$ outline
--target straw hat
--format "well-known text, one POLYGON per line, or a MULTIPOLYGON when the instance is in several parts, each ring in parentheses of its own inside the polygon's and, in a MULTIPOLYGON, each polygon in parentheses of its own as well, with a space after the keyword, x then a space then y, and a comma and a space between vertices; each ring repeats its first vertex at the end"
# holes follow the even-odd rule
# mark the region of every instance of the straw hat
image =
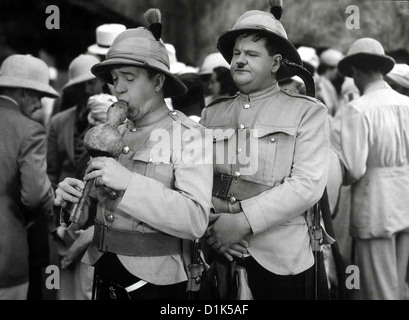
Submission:
POLYGON ((116 66, 125 65, 154 69, 164 74, 166 78, 164 85, 164 94, 165 98, 183 95, 187 90, 186 86, 174 75, 170 72, 170 63, 168 53, 163 41, 156 40, 151 31, 144 27, 140 27, 135 29, 129 29, 121 33, 114 41, 106 56, 106 59, 92 68, 92 73, 99 78, 111 84, 113 83, 111 73, 111 69, 116 66))
POLYGON ((302 61, 307 64, 308 64, 314 68, 316 71, 320 63, 320 60, 314 48, 305 46, 302 46, 297 49, 302 61))
POLYGON ((385 79, 386 80, 401 86, 405 88, 409 89, 409 65, 405 64, 398 64, 398 62, 388 74, 386 74, 385 79))
MULTIPOLYGON (((232 29, 226 32, 219 37, 217 47, 228 63, 231 63, 235 43, 236 39, 240 34, 257 31, 268 34, 269 36, 273 38, 279 51, 283 58, 300 65, 302 64, 299 54, 293 44, 289 41, 285 30, 280 21, 275 18, 271 13, 256 10, 252 10, 245 13, 237 20, 232 29)), ((277 80, 279 80, 293 76, 283 68, 280 68, 277 73, 277 80)))
POLYGON ((107 53, 115 38, 122 32, 126 30, 126 26, 121 24, 104 24, 96 28, 96 43, 88 47, 87 51, 91 54, 105 56, 107 53))
POLYGON ((331 67, 337 67, 338 63, 344 58, 344 55, 339 51, 331 48, 322 52, 320 56, 320 61, 321 63, 331 67))
POLYGON ((219 67, 224 67, 230 69, 230 67, 229 63, 228 63, 220 52, 216 52, 210 54, 205 57, 201 66, 199 74, 202 75, 208 75, 212 74, 214 68, 219 67))
POLYGON ((31 89, 41 93, 45 96, 53 98, 59 97, 59 95, 49 84, 49 69, 45 62, 30 55, 24 55, 16 54, 10 56, 3 61, 0 70, 0 87, 21 88, 31 89))
POLYGON ((69 70, 69 82, 63 86, 63 90, 67 89, 67 88, 86 81, 91 80, 96 78, 91 72, 91 67, 100 62, 98 58, 92 55, 88 54, 82 54, 77 57, 70 63, 69 70))
POLYGON ((395 60, 391 57, 386 55, 383 47, 380 42, 374 39, 370 38, 361 38, 353 43, 346 56, 339 62, 338 67, 341 74, 348 77, 352 77, 352 66, 358 66, 363 62, 367 63, 371 63, 375 66, 379 66, 381 70, 382 74, 386 74, 392 70, 395 64, 395 60))

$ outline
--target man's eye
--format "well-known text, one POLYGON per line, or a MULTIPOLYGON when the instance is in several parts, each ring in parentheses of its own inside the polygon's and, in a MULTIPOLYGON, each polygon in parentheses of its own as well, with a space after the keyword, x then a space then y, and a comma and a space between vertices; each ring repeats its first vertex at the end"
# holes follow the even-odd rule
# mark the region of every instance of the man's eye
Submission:
POLYGON ((235 51, 234 50, 233 55, 238 56, 236 55, 240 55, 240 52, 239 51, 235 51))
POLYGON ((127 79, 126 80, 128 81, 132 81, 136 78, 132 76, 129 76, 125 78, 127 79))

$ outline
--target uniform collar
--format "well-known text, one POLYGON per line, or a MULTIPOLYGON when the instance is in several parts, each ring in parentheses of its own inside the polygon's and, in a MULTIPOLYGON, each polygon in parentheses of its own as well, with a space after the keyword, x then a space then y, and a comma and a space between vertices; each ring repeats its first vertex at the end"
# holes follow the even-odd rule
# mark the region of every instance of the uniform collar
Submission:
POLYGON ((364 90, 364 94, 367 94, 374 91, 382 89, 389 89, 391 88, 388 83, 383 80, 377 80, 373 82, 366 86, 364 90))
POLYGON ((271 96, 280 91, 280 87, 277 81, 269 87, 260 91, 254 92, 256 93, 246 94, 239 92, 239 95, 240 99, 246 102, 252 102, 266 98, 271 96))
POLYGON ((147 114, 142 118, 135 121, 128 121, 128 128, 129 130, 133 130, 138 128, 150 126, 158 122, 162 119, 167 116, 170 110, 168 108, 165 103, 162 106, 152 112, 151 112, 147 114))

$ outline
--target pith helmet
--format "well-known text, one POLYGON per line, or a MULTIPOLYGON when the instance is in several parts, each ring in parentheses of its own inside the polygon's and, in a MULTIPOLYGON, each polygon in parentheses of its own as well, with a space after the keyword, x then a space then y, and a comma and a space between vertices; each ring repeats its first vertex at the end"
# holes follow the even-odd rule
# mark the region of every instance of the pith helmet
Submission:
MULTIPOLYGON (((249 32, 259 31, 267 35, 273 39, 279 52, 283 57, 285 59, 297 64, 302 65, 301 59, 294 45, 289 41, 283 25, 270 13, 256 10, 252 10, 245 13, 240 17, 238 19, 232 28, 220 36, 218 40, 218 48, 221 53, 228 63, 231 63, 235 42, 237 37, 242 34, 249 32)), ((281 67, 276 75, 278 80, 294 76, 281 67)))
POLYGON ((154 69, 164 74, 166 79, 164 85, 164 94, 165 98, 179 96, 187 92, 186 86, 174 75, 170 71, 170 66, 169 57, 163 41, 155 38, 151 31, 144 27, 141 27, 133 29, 129 29, 119 34, 115 39, 108 52, 104 61, 94 66, 91 71, 94 75, 112 85, 112 81, 111 70, 115 67, 123 65, 141 67, 154 69))
POLYGON ((383 47, 381 43, 375 39, 369 38, 361 38, 353 43, 346 56, 340 61, 338 65, 338 69, 343 76, 352 77, 352 66, 357 66, 364 61, 380 67, 382 74, 386 74, 392 70, 395 64, 395 60, 391 57, 386 55, 383 47))
POLYGON ((73 59, 69 66, 69 82, 63 86, 63 90, 80 83, 85 82, 89 80, 95 79, 95 76, 91 73, 91 69, 95 64, 101 62, 98 58, 93 55, 87 54, 82 54, 77 57, 73 59))
POLYGON ((59 97, 59 95, 49 84, 49 69, 45 62, 30 55, 24 55, 16 54, 10 56, 3 61, 0 70, 0 87, 19 88, 31 89, 41 93, 45 96, 53 98, 59 97))

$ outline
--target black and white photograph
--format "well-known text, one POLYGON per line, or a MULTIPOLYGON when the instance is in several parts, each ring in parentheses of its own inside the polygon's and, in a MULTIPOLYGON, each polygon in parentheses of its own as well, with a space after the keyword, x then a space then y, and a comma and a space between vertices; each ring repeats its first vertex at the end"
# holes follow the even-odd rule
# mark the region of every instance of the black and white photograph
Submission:
POLYGON ((268 311, 270 301, 315 301, 409 300, 409 1, 366 0, 0 0, 0 300, 145 301, 134 304, 149 316, 210 319, 220 316, 254 317, 260 304, 268 311))

